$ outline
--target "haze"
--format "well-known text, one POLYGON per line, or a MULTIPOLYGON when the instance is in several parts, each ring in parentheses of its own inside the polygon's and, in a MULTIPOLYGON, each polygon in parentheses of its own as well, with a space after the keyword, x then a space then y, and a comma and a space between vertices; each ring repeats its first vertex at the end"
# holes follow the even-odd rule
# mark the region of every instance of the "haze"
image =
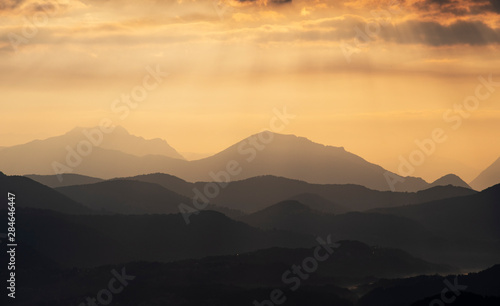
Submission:
POLYGON ((465 118, 457 130, 442 115, 476 93, 479 75, 500 82, 499 68, 500 8, 496 1, 455 1, 411 0, 403 2, 385 1, 226 1, 169 1, 149 0, 138 2, 126 0, 96 1, 46 1, 43 6, 32 0, 9 0, 0 5, 0 82, 1 98, 0 146, 8 146, 62 134, 77 126, 96 126, 102 118, 111 118, 135 135, 165 139, 180 152, 216 153, 247 136, 268 128, 275 107, 285 107, 297 117, 282 132, 307 137, 315 142, 339 146, 389 170, 396 172, 400 155, 407 156, 417 148, 414 141, 430 137, 433 129, 442 128, 449 137, 414 175, 431 180, 453 171, 468 181, 499 157, 500 105, 496 90, 465 118), (158 67, 170 75, 124 120, 111 110, 112 102, 142 83, 147 67, 158 67), (11 33, 23 37, 23 27, 39 12, 51 14, 46 23, 39 27, 36 34, 13 47, 11 33), (380 25, 380 31, 364 44, 357 44, 355 28, 365 29, 369 23, 380 25), (347 58, 341 48, 347 43, 357 51, 347 58), (373 11, 390 13, 374 18, 373 11))

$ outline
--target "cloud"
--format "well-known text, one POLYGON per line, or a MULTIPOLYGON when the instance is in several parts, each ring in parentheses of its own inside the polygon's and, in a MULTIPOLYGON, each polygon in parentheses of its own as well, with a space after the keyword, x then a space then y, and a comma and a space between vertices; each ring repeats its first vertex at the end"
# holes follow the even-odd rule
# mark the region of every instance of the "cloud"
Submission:
POLYGON ((291 0, 254 0, 235 0, 244 3, 255 3, 267 5, 268 4, 283 4, 290 3, 293 1, 291 0))
MULTIPOLYGON (((435 47, 440 46, 464 45, 477 46, 500 43, 500 30, 480 21, 458 20, 449 24, 442 24, 436 21, 425 21, 417 19, 409 20, 396 23, 385 23, 378 19, 367 19, 352 15, 345 15, 345 16, 308 21, 303 23, 303 32, 301 37, 305 37, 309 40, 316 38, 323 40, 357 39, 362 43, 371 42, 382 40, 398 44, 421 44, 435 47)), ((445 0, 432 0, 435 1, 447 1, 445 0)))
POLYGON ((26 0, 2 0, 0 3, 0 11, 8 11, 16 9, 22 5, 25 1, 26 0))
POLYGON ((493 12, 500 14, 500 1, 496 0, 488 0, 489 4, 486 5, 485 8, 493 12))
POLYGON ((447 13, 452 14, 456 16, 477 15, 481 14, 490 13, 500 14, 500 1, 496 0, 427 0, 422 0, 424 1, 416 2, 414 5, 417 9, 428 12, 432 12, 436 14, 440 14, 447 13))
POLYGON ((445 25, 435 22, 411 21, 407 21, 400 24, 383 28, 380 35, 386 40, 398 43, 409 44, 423 44, 433 46, 466 45, 474 46, 500 43, 500 30, 494 29, 479 21, 458 21, 449 25, 445 25))

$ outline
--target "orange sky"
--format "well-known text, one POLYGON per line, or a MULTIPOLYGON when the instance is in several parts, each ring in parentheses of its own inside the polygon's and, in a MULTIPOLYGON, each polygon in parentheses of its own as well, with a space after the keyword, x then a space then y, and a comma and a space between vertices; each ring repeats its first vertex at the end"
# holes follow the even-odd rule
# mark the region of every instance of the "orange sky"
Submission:
POLYGON ((399 156, 407 156, 417 148, 415 141, 429 137, 434 129, 442 128, 449 136, 414 174, 430 180, 452 171, 469 180, 500 156, 500 95, 496 90, 465 118, 458 129, 442 118, 445 113, 475 93, 480 75, 500 82, 500 6, 494 0, 476 1, 433 0, 381 1, 356 0, 350 1, 277 1, 147 0, 139 2, 128 0, 55 0, 43 2, 31 0, 7 0, 0 4, 0 81, 1 99, 0 146, 8 146, 64 133, 76 126, 93 126, 106 116, 135 134, 149 138, 162 137, 180 152, 214 153, 249 135, 268 128, 275 107, 286 107, 297 116, 284 132, 304 136, 321 143, 339 146, 393 171, 397 170, 399 156), (113 101, 141 84, 147 67, 159 67, 170 75, 123 120, 112 108, 113 101))

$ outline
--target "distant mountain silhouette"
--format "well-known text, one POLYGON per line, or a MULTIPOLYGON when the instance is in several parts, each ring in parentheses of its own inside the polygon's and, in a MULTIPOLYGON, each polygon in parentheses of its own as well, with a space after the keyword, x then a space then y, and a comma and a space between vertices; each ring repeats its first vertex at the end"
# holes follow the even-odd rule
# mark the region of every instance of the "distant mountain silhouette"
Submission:
MULTIPOLYGON (((284 200, 291 199, 302 194, 313 194, 335 203, 351 211, 361 211, 378 207, 391 207, 426 202, 432 200, 472 194, 477 193, 471 189, 449 186, 439 186, 414 193, 381 191, 371 190, 365 187, 357 185, 325 185, 313 184, 281 177, 263 176, 229 183, 226 187, 220 189, 219 194, 212 201, 218 205, 227 207, 248 213, 252 213, 284 200)), ((194 185, 198 190, 203 191, 207 183, 199 182, 194 185)), ((192 189, 186 196, 193 196, 192 189)))
POLYGON ((423 203, 431 201, 451 198, 464 196, 469 195, 477 194, 477 192, 469 188, 452 186, 453 185, 447 185, 445 186, 436 186, 431 188, 416 192, 415 195, 418 200, 413 203, 408 203, 407 205, 415 204, 419 203, 423 203))
POLYGON ((5 196, 5 200, 0 201, 0 209, 7 208, 7 193, 10 192, 15 194, 15 206, 19 208, 25 207, 45 209, 48 209, 64 213, 75 214, 89 214, 94 212, 92 210, 62 194, 46 186, 32 180, 26 177, 16 176, 8 176, 0 172, 0 193, 5 196))
POLYGON ((316 211, 297 201, 284 201, 255 213, 241 217, 240 220, 252 226, 264 229, 276 229, 318 236, 330 234, 336 240, 357 240, 368 244, 403 249, 415 254, 427 254, 433 250, 439 250, 441 246, 448 243, 437 234, 430 231, 417 222, 408 218, 372 213, 348 213, 340 215, 327 214, 316 211))
MULTIPOLYGON (((132 135, 125 129, 120 126, 116 126, 112 132, 104 135, 102 144, 98 146, 103 149, 120 151, 124 153, 136 156, 159 155, 179 159, 184 159, 184 157, 168 144, 165 140, 158 138, 147 140, 145 138, 132 135)), ((75 128, 66 135, 75 139, 81 138, 85 129, 86 128, 75 128)), ((92 130, 92 128, 87 128, 87 130, 92 130)), ((98 126, 93 128, 98 129, 98 126)))
POLYGON ((500 183, 500 157, 496 161, 478 175, 474 180, 469 183, 474 189, 479 190, 483 190, 487 188, 500 183))
MULTIPOLYGON (((310 183, 327 184, 355 184, 378 190, 391 190, 384 176, 387 171, 379 166, 368 162, 362 158, 345 150, 341 147, 327 146, 310 141, 306 138, 269 132, 263 132, 251 136, 213 156, 192 162, 193 170, 187 172, 182 175, 174 172, 173 174, 190 181, 202 181, 213 180, 208 173, 217 173, 225 170, 229 161, 236 161, 242 168, 241 173, 232 177, 234 181, 262 175, 275 175, 305 181, 310 183), (264 142, 259 139, 272 139, 264 142)), ((395 186, 397 190, 406 191, 415 191, 425 188, 429 185, 420 178, 407 177, 395 186)), ((397 177, 402 177, 392 174, 397 177)))
MULTIPOLYGON (((157 184, 131 180, 126 180, 116 179, 93 184, 69 186, 56 188, 56 190, 72 199, 81 203, 94 210, 109 213, 134 214, 166 214, 179 213, 179 205, 182 203, 192 206, 192 200, 176 193, 157 184)), ((211 210, 218 211, 232 217, 240 216, 243 213, 223 207, 218 207, 214 205, 208 205, 205 210, 211 210)))
POLYGON ((384 208, 376 209, 373 211, 407 217, 414 220, 418 221, 429 228, 440 232, 445 235, 464 238, 469 237, 484 239, 493 239, 500 242, 500 224, 498 221, 500 218, 500 184, 476 194, 462 197, 444 199, 425 203, 391 208, 384 208))
POLYGON ((44 185, 54 188, 66 186, 90 184, 99 182, 103 181, 102 179, 75 174, 68 173, 66 174, 60 174, 61 180, 55 175, 25 175, 25 176, 44 185))
POLYGON ((421 204, 400 207, 374 210, 374 212, 354 213, 349 213, 338 215, 327 214, 316 211, 296 201, 284 201, 249 215, 244 216, 238 219, 255 227, 266 229, 274 229, 314 235, 324 235, 330 232, 336 240, 356 240, 372 245, 377 245, 402 249, 424 259, 435 262, 447 262, 453 265, 470 268, 484 268, 497 262, 500 255, 500 228, 497 222, 500 210, 494 193, 486 196, 480 194, 437 201, 421 204))
MULTIPOLYGON (((97 146, 92 144, 82 131, 91 132, 98 128, 75 128, 66 134, 42 140, 35 140, 25 144, 9 147, 0 151, 0 170, 7 174, 24 175, 28 174, 51 175, 58 173, 76 173, 93 177, 108 178, 120 176, 128 176, 152 172, 161 167, 162 163, 175 164, 185 162, 179 154, 164 141, 159 139, 149 140, 131 135, 119 126, 112 133, 103 134, 101 143, 97 146), (55 162, 57 166, 55 171, 55 162)), ((98 140, 98 136, 91 136, 98 140)))
POLYGON ((65 172, 103 178, 122 177, 161 172, 170 174, 191 182, 202 181, 241 180, 257 176, 268 175, 280 176, 320 184, 355 184, 365 186, 371 189, 385 191, 391 189, 385 175, 389 174, 400 181, 394 185, 397 191, 416 191, 428 188, 429 184, 420 178, 410 177, 403 178, 361 158, 341 147, 325 146, 311 141, 303 137, 264 132, 249 137, 212 156, 198 160, 190 161, 182 160, 180 155, 165 142, 161 140, 147 140, 131 135, 121 127, 117 127, 113 133, 104 135, 102 145, 92 147, 92 152, 88 153, 80 147, 84 156, 75 157, 79 142, 87 139, 81 128, 77 128, 64 135, 43 140, 38 140, 22 145, 6 148, 0 151, 0 169, 9 174, 55 174, 54 162, 69 167, 65 172), (229 166, 234 167, 232 175, 225 175, 229 166))
MULTIPOLYGON (((424 177, 432 181, 436 180, 448 173, 454 173, 466 182, 469 182, 478 175, 478 169, 473 167, 467 162, 459 161, 455 159, 455 156, 449 155, 440 155, 438 151, 428 156, 427 156, 424 163, 415 168, 413 175, 419 177, 424 177)), ((394 162, 394 157, 390 157, 385 159, 385 164, 390 165, 397 166, 394 162)))
MULTIPOLYGON (((411 219, 417 221, 428 229, 451 241, 459 248, 468 246, 470 254, 477 254, 462 262, 472 268, 483 268, 485 263, 491 264, 497 262, 500 255, 500 224, 498 221, 500 217, 500 185, 496 185, 477 194, 461 197, 439 200, 426 203, 399 207, 375 209, 374 212, 396 215, 411 219)), ((455 252, 454 257, 458 259, 461 255, 455 252)), ((454 253, 450 249, 450 255, 454 253)), ((464 254, 464 260, 467 256, 464 254)))
POLYGON ((456 175, 452 174, 448 174, 438 179, 430 184, 430 187, 441 186, 445 186, 449 185, 471 189, 471 187, 464 181, 459 177, 456 175))
POLYGON ((131 180, 157 184, 165 188, 190 198, 193 196, 193 189, 195 186, 194 184, 186 181, 175 176, 167 174, 161 173, 154 173, 150 174, 147 174, 130 177, 123 177, 117 179, 126 180, 131 180))
MULTIPOLYGON (((421 203, 440 199, 473 194, 477 192, 467 188, 448 186, 438 186, 414 193, 400 192, 384 192, 372 190, 362 186, 350 185, 327 185, 311 184, 301 181, 280 177, 262 176, 229 183, 226 187, 222 188, 217 196, 209 201, 219 207, 225 207, 247 213, 252 213, 284 200, 298 200, 317 210, 337 214, 349 211, 361 211, 381 207, 389 207, 421 203)), ((113 180, 131 180, 157 184, 188 198, 192 198, 194 194, 193 189, 203 192, 207 182, 191 183, 169 174, 155 173, 130 177, 121 177, 113 180)), ((52 187, 58 187, 59 183, 57 176, 47 176, 33 177, 52 187)))

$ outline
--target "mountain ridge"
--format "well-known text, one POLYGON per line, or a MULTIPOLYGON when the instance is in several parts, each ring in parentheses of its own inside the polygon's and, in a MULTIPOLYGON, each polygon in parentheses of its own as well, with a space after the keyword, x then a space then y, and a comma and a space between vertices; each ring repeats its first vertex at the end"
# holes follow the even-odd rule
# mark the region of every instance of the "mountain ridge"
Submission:
MULTIPOLYGON (((232 181, 265 175, 279 176, 319 184, 355 184, 382 191, 392 190, 386 179, 387 174, 399 179, 395 187, 396 191, 416 191, 429 188, 430 184, 421 178, 411 177, 402 177, 366 160, 342 147, 320 144, 299 136, 274 133, 268 131, 255 134, 240 141, 212 156, 198 160, 190 161, 158 154, 146 154, 137 141, 144 138, 132 136, 122 127, 116 127, 116 134, 125 134, 132 143, 124 146, 120 141, 113 142, 113 135, 105 135, 109 142, 91 148, 89 154, 82 154, 81 138, 68 140, 57 136, 44 140, 40 140, 0 150, 0 169, 10 174, 49 174, 61 170, 54 167, 55 162, 63 165, 64 172, 74 173, 107 179, 115 177, 125 177, 157 172, 168 173, 190 182, 203 181, 232 181), (39 152, 34 157, 32 152, 39 152)), ((77 128, 64 135, 79 135, 81 128, 77 128)), ((158 153, 151 148, 147 153, 158 153)))

